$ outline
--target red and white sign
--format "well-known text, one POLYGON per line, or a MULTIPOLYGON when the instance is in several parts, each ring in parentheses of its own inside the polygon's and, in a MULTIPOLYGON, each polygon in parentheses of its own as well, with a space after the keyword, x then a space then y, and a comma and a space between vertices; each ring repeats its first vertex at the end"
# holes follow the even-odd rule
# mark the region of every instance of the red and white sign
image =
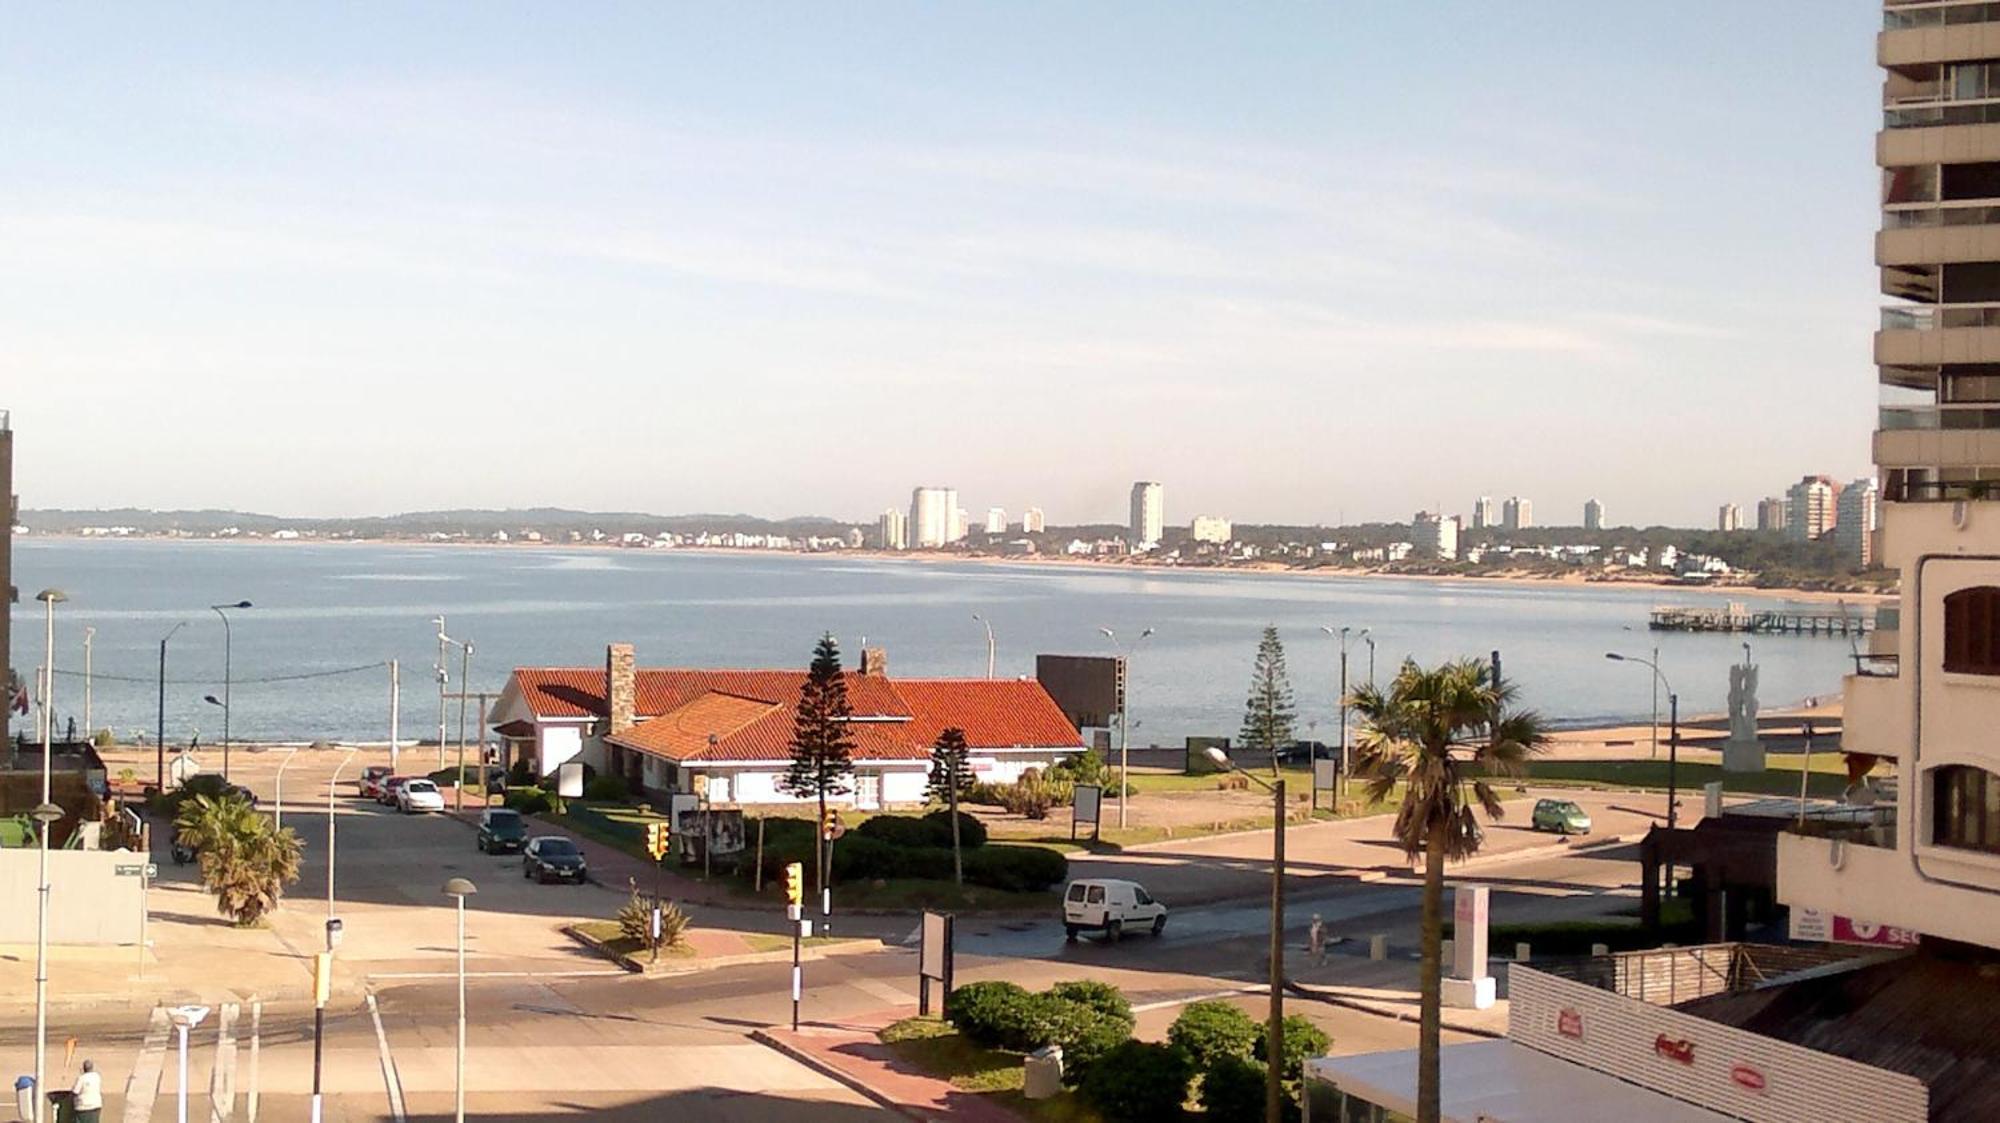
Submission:
POLYGON ((1732 1082, 1742 1089, 1762 1095, 1767 1087, 1767 1079, 1761 1070, 1748 1064, 1739 1062, 1731 1067, 1730 1076, 1732 1082))
POLYGON ((1583 1037, 1583 1022, 1581 1013, 1573 1008, 1566 1007, 1559 1010, 1556 1028, 1558 1033, 1564 1037, 1580 1041, 1583 1037))
POLYGON ((1913 947, 1920 943, 1920 934, 1914 930, 1883 925, 1811 909, 1794 907, 1791 911, 1790 934, 1793 939, 1820 942, 1835 942, 1876 946, 1913 947))
POLYGON ((1656 1038, 1654 1049, 1657 1055, 1684 1065, 1693 1066, 1695 1058, 1695 1045, 1691 1040, 1670 1038, 1663 1033, 1656 1038))

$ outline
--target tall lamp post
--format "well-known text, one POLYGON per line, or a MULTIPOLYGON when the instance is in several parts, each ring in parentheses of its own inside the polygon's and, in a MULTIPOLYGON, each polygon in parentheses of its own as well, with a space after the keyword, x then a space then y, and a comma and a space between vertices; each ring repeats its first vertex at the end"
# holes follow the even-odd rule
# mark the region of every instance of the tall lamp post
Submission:
POLYGON ((230 622, 226 610, 252 608, 252 603, 246 599, 237 602, 210 606, 222 621, 225 629, 225 677, 223 699, 218 705, 222 705, 224 716, 223 751, 223 777, 226 782, 230 775, 230 708, 229 704, 232 674, 231 663, 232 648, 230 622))
MULTIPOLYGON (((43 725, 41 799, 32 814, 39 825, 39 862, 36 975, 36 1007, 34 1123, 41 1123, 45 1116, 46 1093, 45 1086, 47 1008, 47 977, 46 966, 47 924, 50 888, 48 871, 49 831, 63 813, 51 800, 53 711, 48 711, 43 725)), ((45 605, 45 639, 47 678, 44 687, 45 710, 54 668, 54 609, 56 604, 68 600, 61 589, 46 588, 35 597, 45 605)))
MULTIPOLYGON (((1339 760, 1340 764, 1339 787, 1343 799, 1350 770, 1348 720, 1348 664, 1350 639, 1367 639, 1370 634, 1370 628, 1363 628, 1351 637, 1352 626, 1343 626, 1337 629, 1322 624, 1320 631, 1337 639, 1339 644, 1339 760)), ((1370 682, 1373 678, 1372 639, 1370 643, 1371 659, 1370 682)))
POLYGON ((1375 668, 1376 642, 1365 628, 1362 636, 1367 643, 1369 658, 1368 681, 1369 685, 1373 686, 1375 682, 1375 668))
POLYGON ((455 1123, 463 1123, 465 1116, 466 991, 465 986, 465 903, 468 896, 476 893, 476 886, 468 879, 455 877, 448 880, 443 887, 443 893, 455 899, 457 918, 457 997, 458 1003, 455 1063, 455 1123))
MULTIPOLYGON (((292 762, 299 750, 296 746, 288 751, 276 774, 276 790, 274 798, 274 832, 282 832, 282 816, 283 802, 282 781, 285 770, 292 762)), ((318 749, 329 747, 324 741, 313 743, 313 748, 318 749)))
POLYGON ((972 619, 982 624, 985 630, 987 651, 987 664, 986 677, 991 680, 995 674, 995 639, 991 622, 978 613, 972 613, 972 619))
MULTIPOLYGON (((1635 663, 1649 668, 1654 678, 1655 698, 1659 689, 1663 688, 1668 692, 1670 715, 1669 765, 1669 803, 1667 813, 1667 825, 1670 830, 1676 827, 1678 731, 1678 700, 1670 682, 1659 667, 1656 648, 1654 658, 1646 659, 1613 652, 1606 652, 1606 658, 1615 661, 1635 663)), ((1655 707, 1655 757, 1657 754, 1657 701, 1655 707)))
POLYGON ((164 772, 164 693, 168 642, 178 631, 187 626, 187 621, 178 622, 159 642, 159 655, 158 702, 156 733, 156 788, 165 793, 164 772))
MULTIPOLYGON (((1131 682, 1126 648, 1119 640, 1114 630, 1108 627, 1099 627, 1100 633, 1111 641, 1118 653, 1121 666, 1125 671, 1121 684, 1119 721, 1120 731, 1119 763, 1118 824, 1122 830, 1127 824, 1127 808, 1130 793, 1128 779, 1131 682)), ((1148 627, 1143 630, 1134 642, 1134 646, 1154 634, 1154 628, 1148 627)))
POLYGON ((84 633, 84 731, 87 739, 94 738, 95 732, 93 725, 92 694, 92 650, 95 631, 94 627, 86 627, 84 633))
POLYGON ((1212 745, 1207 751, 1208 758, 1225 771, 1236 771, 1271 792, 1274 800, 1274 820, 1269 947, 1269 1005, 1267 1031, 1266 1123, 1283 1123, 1282 1071, 1284 1059, 1283 1000, 1284 905, 1283 884, 1285 861, 1285 781, 1282 776, 1268 781, 1252 772, 1237 770, 1228 755, 1212 745))
POLYGON ((167 1013, 171 1022, 178 1032, 179 1046, 179 1076, 177 1094, 177 1123, 188 1123, 188 1035, 190 1030, 199 1025, 209 1012, 209 1007, 198 1005, 184 1005, 170 1008, 167 1013))

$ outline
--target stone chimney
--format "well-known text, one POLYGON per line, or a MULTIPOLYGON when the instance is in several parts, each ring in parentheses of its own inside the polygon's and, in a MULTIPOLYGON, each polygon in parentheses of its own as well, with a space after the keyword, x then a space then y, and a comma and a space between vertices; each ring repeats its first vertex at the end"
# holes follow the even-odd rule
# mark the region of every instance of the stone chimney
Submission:
POLYGON ((606 660, 606 709, 608 721, 606 735, 617 735, 629 730, 635 723, 636 699, 636 675, 634 646, 629 643, 608 644, 606 660))
POLYGON ((861 666, 860 670, 863 675, 886 677, 887 671, 887 663, 886 648, 864 648, 862 652, 861 666))

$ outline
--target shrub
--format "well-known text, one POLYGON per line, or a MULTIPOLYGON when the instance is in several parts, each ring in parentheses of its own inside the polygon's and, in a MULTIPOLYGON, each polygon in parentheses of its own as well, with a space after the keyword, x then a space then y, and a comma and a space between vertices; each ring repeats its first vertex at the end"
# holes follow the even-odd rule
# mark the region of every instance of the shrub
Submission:
POLYGON ((972 784, 961 799, 962 804, 967 803, 985 806, 1005 807, 1004 792, 1013 785, 1004 785, 983 781, 979 781, 972 784))
POLYGON ((1112 783, 1111 769, 1103 757, 1094 750, 1090 750, 1056 763, 1048 770, 1051 776, 1067 779, 1072 784, 1094 784, 1110 789, 1115 795, 1115 787, 1112 783))
POLYGON ((539 787, 525 786, 509 788, 503 798, 503 806, 520 812, 525 815, 547 812, 553 810, 553 803, 549 794, 539 787))
POLYGON ((1128 1040, 1107 1051, 1095 1064, 1090 1065, 1079 1086, 1079 1095, 1099 1112, 1107 1123, 1143 1123, 1181 1118, 1194 1067, 1185 1052, 1171 1045, 1128 1040))
MULTIPOLYGON (((984 823, 961 810, 958 814, 960 842, 961 847, 968 850, 986 845, 988 833, 984 823)), ((931 826, 936 845, 946 847, 952 846, 951 813, 948 809, 938 809, 925 815, 922 820, 931 826)))
POLYGON ((1019 985, 1004 981, 987 981, 967 984, 954 989, 947 997, 944 1006, 944 1018, 965 1037, 973 1043, 991 1048, 1004 1047, 1002 1043, 1013 1035, 1009 1033, 1025 1023, 1033 996, 1019 985))
POLYGON ((1115 985, 1092 980, 1074 980, 1054 984, 1046 993, 1053 997, 1089 1007, 1104 1015, 1131 1024, 1135 1021, 1130 1002, 1115 985))
MULTIPOLYGON (((1296 1082, 1301 1078, 1303 1063, 1308 1058, 1324 1055, 1332 1045, 1329 1036, 1302 1015, 1287 1015, 1283 1020, 1284 1042, 1282 1074, 1286 1082, 1296 1082)), ((1265 1063, 1268 1056, 1268 1035, 1260 1030, 1254 1051, 1255 1060, 1265 1063)))
POLYGON ((116 736, 110 728, 101 728, 91 738, 94 747, 98 749, 108 749, 116 746, 116 736))
POLYGON ((1069 1000, 1056 995, 1053 990, 1030 997, 1027 1008, 1028 1021, 1017 1040, 1023 1052, 1052 1044, 1064 1050, 1064 1082, 1075 1086, 1112 1050, 1130 1039, 1133 1026, 1131 1018, 1114 1016, 1097 1007, 1069 1000))
POLYGON ((521 758, 516 760, 508 770, 507 775, 507 782, 509 786, 529 786, 533 784, 536 778, 526 758, 521 758))
MULTIPOLYGON (((635 888, 627 903, 622 907, 617 917, 623 937, 636 943, 642 948, 651 948, 651 901, 641 896, 635 888)), ((661 905, 661 946, 666 948, 679 947, 684 941, 690 918, 673 902, 663 901, 661 905)))
POLYGON ((629 787, 625 777, 615 774, 598 776, 589 782, 584 789, 584 800, 598 802, 625 802, 629 796, 629 787))
POLYGON ((1204 1070, 1197 1096, 1208 1123, 1261 1123, 1265 1119, 1266 1071, 1243 1057, 1232 1054, 1217 1055, 1204 1070))
POLYGON ((998 793, 1001 806, 1010 813, 1019 814, 1031 820, 1046 819, 1052 807, 1057 805, 1056 790, 1050 783, 1032 775, 1032 770, 1014 785, 1001 788, 998 793))
POLYGON ((949 824, 945 824, 944 836, 941 843, 933 824, 926 818, 895 815, 879 815, 862 822, 854 833, 859 836, 896 846, 919 847, 949 846, 949 824))
POLYGON ((1224 1001, 1209 1000, 1192 1003, 1185 1007, 1168 1032, 1168 1041, 1187 1052, 1196 1067, 1206 1070, 1225 1057, 1249 1058, 1262 1040, 1260 1026, 1242 1010, 1224 1001))
MULTIPOLYGON (((963 854, 966 880, 974 884, 1007 891, 1032 892, 1041 891, 1067 880, 1068 860, 1065 855, 1042 847, 1028 846, 989 845, 963 854)), ((948 876, 950 856, 947 850, 943 853, 946 871, 941 876, 948 876)))

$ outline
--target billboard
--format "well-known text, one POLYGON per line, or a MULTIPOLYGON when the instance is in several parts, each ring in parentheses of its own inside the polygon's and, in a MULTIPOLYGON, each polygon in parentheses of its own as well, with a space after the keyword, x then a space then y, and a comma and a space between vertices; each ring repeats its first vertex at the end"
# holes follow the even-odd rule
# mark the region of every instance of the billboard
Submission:
POLYGON ((1913 930, 1868 922, 1812 909, 1794 906, 1790 910, 1789 935, 1794 940, 1897 947, 1910 947, 1920 944, 1920 934, 1913 930))
POLYGON ((1122 712, 1125 668, 1123 658, 1107 656, 1081 656, 1041 654, 1036 657, 1036 678, 1066 715, 1079 729, 1109 726, 1112 715, 1122 712))

